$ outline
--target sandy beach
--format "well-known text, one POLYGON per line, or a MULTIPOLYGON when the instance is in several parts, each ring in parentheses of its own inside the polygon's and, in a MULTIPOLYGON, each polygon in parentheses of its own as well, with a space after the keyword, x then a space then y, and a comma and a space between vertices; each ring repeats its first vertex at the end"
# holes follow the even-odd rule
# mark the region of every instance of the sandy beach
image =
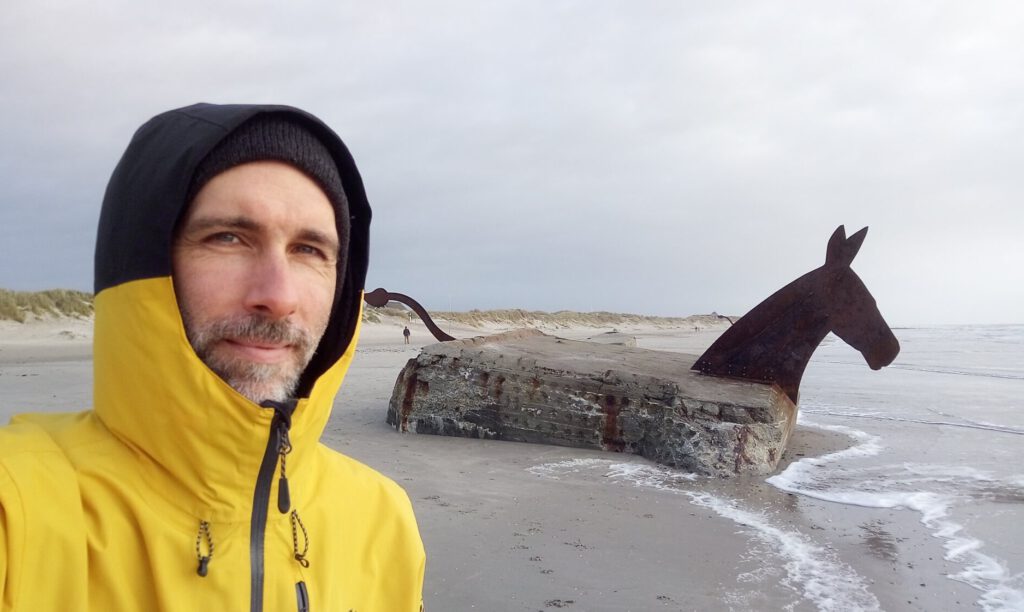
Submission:
MULTIPOLYGON (((973 610, 979 594, 965 583, 945 578, 956 570, 945 557, 942 544, 914 513, 834 503, 784 491, 755 476, 728 480, 700 479, 667 469, 635 456, 547 446, 397 433, 384 423, 387 406, 398 371, 431 339, 420 322, 411 322, 412 344, 403 345, 400 320, 365 325, 356 357, 322 441, 392 477, 406 489, 414 505, 429 559, 424 592, 427 611, 575 610, 580 611, 737 610, 973 610)), ((28 324, 0 322, 0 423, 19 411, 78 411, 91 405, 91 341, 88 321, 61 320, 28 324)), ((857 439, 841 431, 802 425, 797 427, 779 470, 795 460, 823 457, 856 446, 857 439)), ((658 328, 652 326, 618 330, 636 336, 639 347, 699 353, 724 329, 658 328)), ((610 329, 574 328, 544 331, 580 340, 610 329)), ((456 338, 496 331, 441 324, 456 338)))

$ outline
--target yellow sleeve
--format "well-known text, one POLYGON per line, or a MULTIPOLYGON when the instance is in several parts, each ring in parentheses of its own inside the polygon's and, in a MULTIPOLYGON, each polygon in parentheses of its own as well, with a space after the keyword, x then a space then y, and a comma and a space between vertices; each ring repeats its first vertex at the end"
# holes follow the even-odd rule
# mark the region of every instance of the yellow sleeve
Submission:
POLYGON ((13 486, 5 469, 0 464, 0 610, 4 611, 13 609, 13 594, 9 592, 8 575, 8 562, 11 552, 9 548, 8 533, 8 519, 5 507, 5 500, 13 486))
POLYGON ((36 427, 24 423, 0 427, 0 611, 25 610, 87 610, 87 572, 88 564, 84 520, 76 477, 67 461, 52 440, 36 427))

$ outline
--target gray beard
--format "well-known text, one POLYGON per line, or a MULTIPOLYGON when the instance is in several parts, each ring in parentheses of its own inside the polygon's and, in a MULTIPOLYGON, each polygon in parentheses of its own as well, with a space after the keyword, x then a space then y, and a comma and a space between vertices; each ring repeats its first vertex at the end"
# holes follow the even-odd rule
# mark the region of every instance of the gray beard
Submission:
POLYGON ((258 315, 249 315, 205 323, 197 323, 192 315, 183 310, 182 315, 188 339, 196 354, 207 366, 231 387, 254 403, 259 404, 267 400, 284 401, 293 396, 302 373, 315 353, 316 346, 326 327, 313 333, 285 320, 271 320, 258 315), (291 345, 294 359, 278 364, 256 363, 217 352, 218 344, 224 339, 259 341, 271 343, 283 343, 291 345))

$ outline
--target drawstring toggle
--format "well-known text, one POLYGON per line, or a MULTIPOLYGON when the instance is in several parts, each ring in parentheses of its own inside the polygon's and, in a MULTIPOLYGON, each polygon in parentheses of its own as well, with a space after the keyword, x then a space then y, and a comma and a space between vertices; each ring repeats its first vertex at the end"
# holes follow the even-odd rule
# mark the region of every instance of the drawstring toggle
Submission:
POLYGON ((196 551, 198 562, 197 574, 201 577, 207 577, 209 563, 212 558, 214 550, 214 545, 209 524, 206 520, 201 520, 199 526, 196 543, 196 551), (206 544, 206 555, 203 554, 203 543, 204 539, 206 544))

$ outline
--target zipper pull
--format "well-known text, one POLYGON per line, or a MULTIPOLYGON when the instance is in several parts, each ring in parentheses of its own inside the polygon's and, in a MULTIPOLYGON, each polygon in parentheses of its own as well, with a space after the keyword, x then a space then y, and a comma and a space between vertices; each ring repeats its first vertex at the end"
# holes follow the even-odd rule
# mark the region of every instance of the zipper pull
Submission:
POLYGON ((283 514, 287 514, 290 509, 290 493, 287 478, 282 475, 279 479, 278 502, 278 509, 283 514))
POLYGON ((280 472, 278 494, 278 509, 283 514, 287 514, 291 507, 290 492, 286 472, 286 463, 287 455, 292 449, 289 438, 288 429, 288 424, 282 420, 280 424, 278 433, 279 437, 278 450, 280 466, 280 472))

